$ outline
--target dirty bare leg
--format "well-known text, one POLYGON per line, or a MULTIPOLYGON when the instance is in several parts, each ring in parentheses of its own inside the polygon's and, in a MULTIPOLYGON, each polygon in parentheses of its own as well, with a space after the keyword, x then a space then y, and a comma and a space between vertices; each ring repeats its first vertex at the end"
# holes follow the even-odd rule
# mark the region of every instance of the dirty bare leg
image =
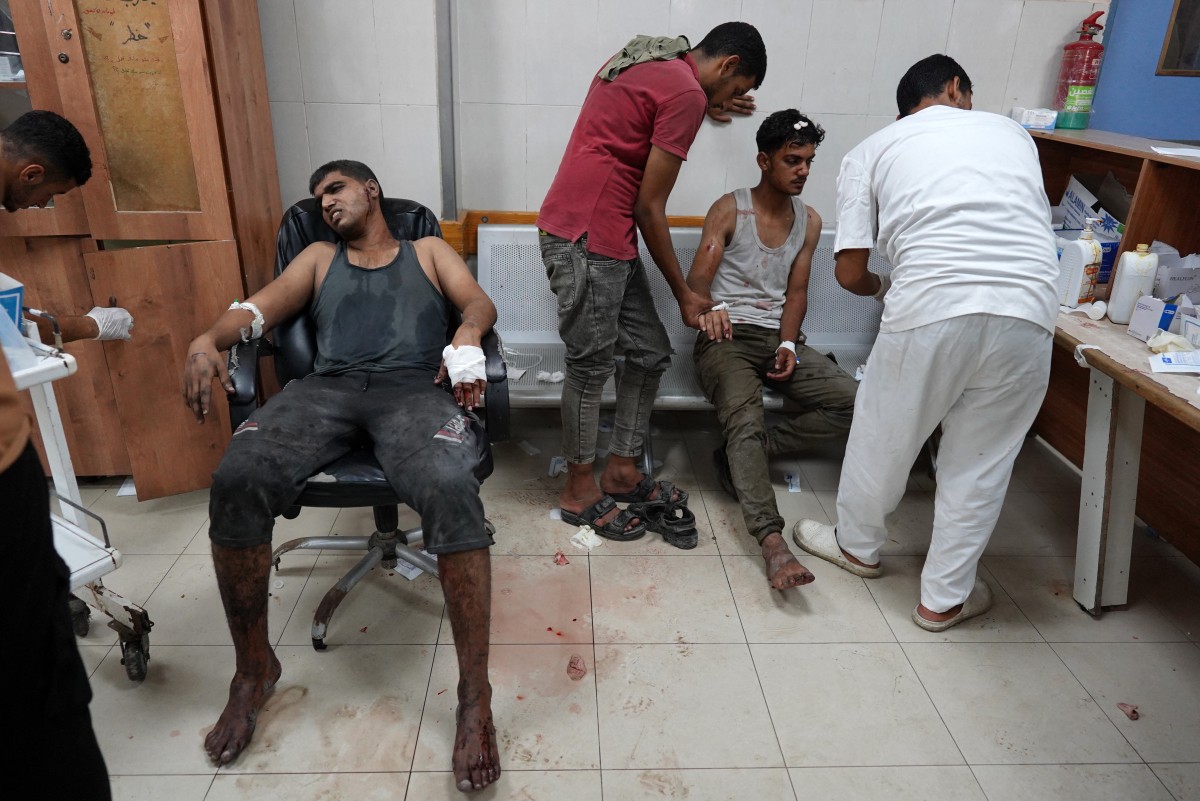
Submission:
POLYGON ((488 676, 491 586, 490 553, 487 547, 468 551, 438 555, 439 572, 453 633, 459 668, 457 727, 452 758, 452 767, 457 788, 463 792, 481 789, 496 781, 501 773, 496 734, 491 711, 491 687, 488 676))
POLYGON ((808 584, 815 580, 815 576, 797 560, 788 547, 781 533, 774 532, 767 535, 760 544, 762 555, 764 559, 768 581, 774 589, 783 590, 808 584))
POLYGON ((270 542, 248 548, 231 548, 212 543, 212 552, 217 581, 235 649, 236 663, 235 674, 231 682, 228 701, 216 724, 205 740, 205 750, 211 759, 222 765, 232 762, 248 744, 254 731, 258 713, 281 675, 281 666, 270 646, 267 627, 268 580, 272 554, 270 542))

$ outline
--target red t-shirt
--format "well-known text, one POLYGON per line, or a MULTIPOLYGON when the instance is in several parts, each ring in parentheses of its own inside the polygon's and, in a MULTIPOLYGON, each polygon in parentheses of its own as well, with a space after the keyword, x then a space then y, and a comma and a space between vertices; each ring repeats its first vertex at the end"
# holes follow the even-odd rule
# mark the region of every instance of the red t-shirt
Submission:
POLYGON ((557 173, 541 207, 537 223, 540 229, 573 242, 588 233, 587 249, 597 254, 627 261, 638 256, 633 211, 652 144, 684 160, 707 111, 707 98, 699 83, 697 67, 689 54, 679 59, 646 62, 627 68, 611 82, 594 77, 557 173))

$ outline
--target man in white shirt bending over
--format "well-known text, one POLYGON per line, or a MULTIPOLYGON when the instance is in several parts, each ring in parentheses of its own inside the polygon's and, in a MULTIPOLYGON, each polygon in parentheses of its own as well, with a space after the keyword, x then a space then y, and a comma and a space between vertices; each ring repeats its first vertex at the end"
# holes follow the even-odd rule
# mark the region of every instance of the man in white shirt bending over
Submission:
POLYGON ((815 578, 789 551, 769 472, 768 457, 798 452, 826 440, 844 438, 850 427, 856 389, 854 380, 829 359, 806 347, 801 327, 805 318, 811 262, 821 231, 821 217, 800 199, 816 150, 825 136, 822 128, 795 109, 774 112, 760 125, 756 138, 761 179, 756 187, 736 190, 717 199, 706 216, 701 244, 686 281, 691 289, 718 302, 718 308, 702 313, 694 353, 697 375, 721 422, 725 443, 713 454, 722 486, 739 501, 748 533, 758 541, 770 587, 783 590, 809 583, 815 578), (793 401, 799 411, 769 430, 764 423, 762 391, 765 382, 793 401))
POLYGON ((802 549, 863 577, 880 575, 880 550, 886 540, 885 516, 898 505, 919 448, 940 422, 942 427, 932 539, 922 574, 920 601, 911 618, 923 630, 942 631, 990 608, 992 591, 977 575, 978 562, 998 519, 1016 456, 1046 393, 1056 313, 1057 259, 1036 147, 1022 127, 1000 115, 971 111, 971 81, 961 67, 947 55, 933 55, 911 67, 897 87, 898 121, 865 140, 844 157, 838 181, 836 277, 844 289, 885 302, 880 331, 859 389, 839 486, 836 527, 805 519, 795 526, 793 538, 802 549), (868 252, 875 244, 892 262, 891 286, 867 270, 868 252))

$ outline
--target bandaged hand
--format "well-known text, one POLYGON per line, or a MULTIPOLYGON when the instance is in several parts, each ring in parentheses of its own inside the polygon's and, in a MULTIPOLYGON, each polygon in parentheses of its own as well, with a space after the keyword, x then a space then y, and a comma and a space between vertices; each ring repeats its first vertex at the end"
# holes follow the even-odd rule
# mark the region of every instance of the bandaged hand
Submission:
POLYGON ((471 345, 456 346, 448 345, 443 349, 443 371, 448 377, 454 389, 455 398, 459 405, 470 410, 478 403, 486 385, 486 361, 482 348, 471 345))
POLYGON ((134 322, 131 314, 125 308, 109 308, 96 306, 92 308, 86 315, 96 321, 99 333, 94 339, 101 340, 130 340, 132 327, 134 322))

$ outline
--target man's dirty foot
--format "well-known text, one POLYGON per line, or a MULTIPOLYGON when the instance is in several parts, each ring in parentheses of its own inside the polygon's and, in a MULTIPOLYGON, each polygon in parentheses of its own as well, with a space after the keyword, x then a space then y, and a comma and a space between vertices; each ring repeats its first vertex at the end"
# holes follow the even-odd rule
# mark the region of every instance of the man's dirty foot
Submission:
POLYGON ((774 589, 783 590, 808 584, 815 580, 815 576, 795 558, 780 533, 771 533, 761 542, 761 551, 764 559, 768 581, 774 589))
POLYGON ((496 734, 490 707, 491 689, 489 684, 483 693, 467 693, 460 686, 459 695, 459 704, 456 711, 457 728, 452 759, 453 772, 457 789, 464 792, 482 789, 496 781, 501 773, 496 734))
POLYGON ((226 765, 235 760, 249 743, 254 732, 258 714, 281 676, 281 664, 272 652, 266 677, 261 679, 236 673, 231 682, 227 704, 214 727, 206 737, 204 746, 209 758, 219 765, 226 765))

